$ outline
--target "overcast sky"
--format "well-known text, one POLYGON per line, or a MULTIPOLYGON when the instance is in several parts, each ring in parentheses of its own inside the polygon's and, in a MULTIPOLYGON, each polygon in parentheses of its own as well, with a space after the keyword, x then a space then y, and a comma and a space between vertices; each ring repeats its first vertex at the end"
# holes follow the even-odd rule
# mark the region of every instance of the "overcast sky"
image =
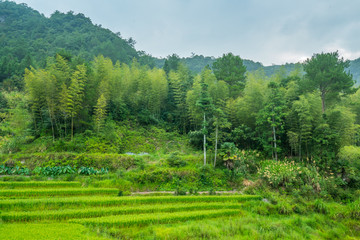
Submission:
POLYGON ((137 42, 135 46, 137 50, 143 50, 156 57, 165 57, 173 53, 183 57, 191 56, 191 53, 217 57, 230 52, 243 58, 261 62, 265 65, 279 64, 302 61, 316 53, 340 50, 338 51, 345 59, 354 59, 360 57, 360 0, 354 0, 60 0, 16 0, 17 3, 24 3, 48 17, 56 10, 63 12, 73 11, 77 13, 83 13, 92 20, 93 24, 99 24, 115 32, 120 32, 123 38, 131 37, 137 42))

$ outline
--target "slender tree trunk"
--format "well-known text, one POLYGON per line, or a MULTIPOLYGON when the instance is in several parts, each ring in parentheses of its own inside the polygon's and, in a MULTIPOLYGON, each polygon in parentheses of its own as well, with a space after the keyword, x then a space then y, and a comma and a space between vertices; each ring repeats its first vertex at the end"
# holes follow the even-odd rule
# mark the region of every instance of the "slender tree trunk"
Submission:
POLYGON ((302 152, 300 151, 302 151, 301 148, 302 139, 300 134, 299 148, 299 159, 300 161, 302 156, 301 155, 302 152))
POLYGON ((74 117, 72 114, 71 123, 71 141, 73 141, 73 134, 74 136, 73 132, 74 122, 74 117))
POLYGON ((276 162, 278 160, 277 151, 276 136, 276 131, 274 123, 274 117, 272 118, 273 126, 273 136, 274 146, 275 158, 276 162))
POLYGON ((217 121, 216 127, 215 140, 215 150, 214 163, 214 167, 216 166, 217 154, 218 137, 218 119, 217 121))
POLYGON ((206 165, 206 133, 205 135, 206 128, 205 123, 206 125, 206 120, 205 111, 204 113, 204 127, 203 132, 204 130, 204 137, 203 135, 204 139, 203 142, 204 158, 204 165, 206 165))
POLYGON ((321 92, 321 96, 322 106, 322 113, 324 113, 326 108, 325 103, 325 93, 323 92, 321 92))
POLYGON ((67 132, 67 119, 65 115, 64 120, 65 133, 64 137, 66 140, 67 132))
POLYGON ((51 111, 50 106, 48 106, 49 115, 52 129, 53 143, 55 140, 55 136, 54 127, 51 111))

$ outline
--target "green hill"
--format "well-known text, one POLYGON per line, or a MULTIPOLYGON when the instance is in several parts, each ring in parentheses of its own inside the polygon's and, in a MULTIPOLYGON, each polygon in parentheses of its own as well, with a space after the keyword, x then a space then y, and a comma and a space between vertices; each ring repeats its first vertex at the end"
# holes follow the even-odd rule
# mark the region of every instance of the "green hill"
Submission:
POLYGON ((121 62, 130 63, 134 57, 139 59, 140 56, 145 54, 137 52, 134 46, 135 41, 131 39, 123 39, 119 33, 114 33, 107 29, 102 28, 101 25, 94 25, 91 20, 80 13, 75 15, 72 11, 65 14, 57 11, 48 18, 24 4, 17 4, 13 2, 5 1, 0 1, 0 40, 1 44, 0 53, 0 82, 14 75, 19 75, 23 73, 24 68, 30 65, 43 66, 47 56, 54 56, 57 52, 65 50, 73 55, 79 56, 86 60, 91 60, 95 56, 101 54, 112 59, 114 62, 118 60, 121 62))
MULTIPOLYGON (((62 13, 56 11, 48 18, 42 14, 24 4, 17 4, 13 2, 0 0, 0 82, 1 82, 16 75, 21 76, 25 68, 31 65, 41 67, 45 65, 46 57, 53 56, 59 52, 74 55, 89 61, 95 56, 100 54, 110 58, 114 62, 118 61, 126 63, 130 63, 134 57, 142 64, 154 67, 162 68, 166 58, 155 58, 148 55, 143 51, 137 51, 134 47, 135 42, 132 38, 128 39, 123 39, 119 33, 114 33, 100 25, 94 25, 90 19, 82 14, 74 14, 74 12, 62 13)), ((244 59, 244 64, 248 71, 255 71, 262 68, 267 76, 271 76, 283 66, 286 73, 292 72, 297 64, 292 63, 288 63, 284 65, 263 66, 262 63, 244 59)), ((208 56, 198 55, 191 55, 193 56, 180 59, 193 73, 199 73, 207 64, 211 67, 216 58, 208 56)), ((349 70, 353 75, 355 80, 360 81, 360 58, 350 62, 349 70)))

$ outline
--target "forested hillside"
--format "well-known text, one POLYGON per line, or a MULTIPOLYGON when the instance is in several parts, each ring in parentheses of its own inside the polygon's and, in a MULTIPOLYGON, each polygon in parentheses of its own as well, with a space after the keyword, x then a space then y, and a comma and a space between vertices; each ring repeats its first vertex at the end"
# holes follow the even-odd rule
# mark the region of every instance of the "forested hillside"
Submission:
POLYGON ((90 19, 81 14, 54 12, 49 19, 24 4, 17 4, 13 2, 5 1, 0 1, 0 39, 1 44, 0 53, 0 82, 15 75, 23 75, 25 68, 31 65, 41 67, 45 66, 46 58, 55 56, 55 53, 62 51, 70 53, 88 61, 100 54, 110 58, 115 62, 118 60, 125 63, 130 63, 133 58, 141 59, 144 54, 136 51, 134 47, 134 40, 121 38, 120 33, 114 33, 109 30, 93 24, 90 19))
MULTIPOLYGON (((269 77, 279 71, 282 71, 288 74, 293 71, 298 67, 299 67, 300 63, 287 63, 283 65, 279 65, 265 66, 259 62, 255 62, 251 60, 243 59, 243 63, 247 70, 247 71, 251 72, 262 69, 264 71, 265 75, 269 77)), ((197 73, 201 72, 204 67, 208 66, 212 67, 212 65, 217 59, 213 57, 206 57, 202 55, 194 55, 190 57, 181 58, 181 62, 185 64, 192 72, 197 73)), ((356 81, 356 85, 358 85, 360 81, 360 59, 350 61, 350 65, 347 69, 353 76, 356 81)), ((155 66, 159 68, 163 67, 165 63, 166 58, 154 58, 155 66)))
POLYGON ((241 58, 237 54, 225 53, 218 58, 195 55, 183 59, 174 53, 161 60, 134 49, 134 39, 123 39, 119 34, 92 24, 91 20, 82 14, 54 12, 49 19, 23 4, 0 0, 0 198, 1 238, 18 235, 14 239, 28 239, 28 233, 36 232, 31 239, 48 239, 49 235, 63 239, 84 239, 85 229, 91 229, 92 235, 103 238, 150 239, 255 239, 358 239, 360 235, 360 89, 356 87, 355 79, 360 77, 360 59, 349 61, 340 57, 338 52, 315 53, 303 63, 268 66, 241 58), (234 196, 144 197, 122 196, 135 194, 198 195, 200 192, 214 194, 235 194, 234 196), (64 227, 69 228, 64 238, 64 227))

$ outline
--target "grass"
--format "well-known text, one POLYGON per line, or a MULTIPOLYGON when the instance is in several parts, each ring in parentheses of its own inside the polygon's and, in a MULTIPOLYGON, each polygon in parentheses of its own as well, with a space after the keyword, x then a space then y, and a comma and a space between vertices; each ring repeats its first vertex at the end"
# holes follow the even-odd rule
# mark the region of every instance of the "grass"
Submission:
POLYGON ((359 226, 356 221, 344 222, 340 222, 320 214, 311 214, 304 216, 297 215, 287 216, 272 215, 270 216, 262 216, 244 211, 241 216, 234 215, 210 219, 204 219, 200 221, 188 221, 183 223, 179 223, 156 225, 156 224, 145 227, 140 227, 136 226, 126 228, 110 227, 104 230, 110 235, 119 239, 176 239, 180 240, 191 239, 211 239, 216 240, 249 239, 359 239, 359 230, 351 232, 349 232, 351 224, 359 226))
POLYGON ((1 222, 0 227, 0 239, 63 239, 170 239, 309 239, 360 239, 359 200, 346 205, 318 200, 310 202, 276 194, 267 193, 270 202, 260 201, 263 197, 252 195, 236 195, 158 196, 130 196, 126 197, 110 196, 108 194, 116 195, 118 189, 94 188, 77 188, 76 183, 58 182, 26 182, 14 183, 10 182, 0 190, 0 195, 8 199, 0 199, 1 222))
POLYGON ((40 210, 47 209, 74 208, 79 207, 102 206, 127 205, 143 204, 170 203, 183 203, 206 202, 222 202, 231 201, 242 202, 252 200, 258 200, 262 198, 254 195, 233 195, 229 196, 162 196, 140 197, 117 197, 95 196, 65 198, 24 199, 6 200, 0 201, 0 210, 6 210, 8 211, 13 210, 22 211, 36 209, 40 210))
POLYGON ((236 215, 240 214, 240 210, 231 210, 227 209, 223 210, 207 210, 187 212, 163 213, 141 214, 137 214, 118 216, 114 216, 95 218, 89 218, 69 220, 73 223, 78 223, 86 225, 111 227, 112 226, 119 226, 126 227, 135 225, 142 226, 152 224, 160 224, 174 222, 178 222, 188 220, 200 220, 206 218, 225 216, 236 215))
POLYGON ((92 195, 116 195, 119 191, 118 189, 110 188, 107 189, 103 188, 102 189, 98 188, 59 188, 51 189, 48 188, 44 189, 11 189, 1 190, 0 193, 0 197, 46 197, 69 196, 92 195))
POLYGON ((150 213, 163 212, 175 212, 197 210, 227 209, 238 209, 242 206, 238 203, 233 203, 230 202, 226 203, 208 203, 164 204, 147 205, 135 206, 113 207, 109 207, 105 208, 97 207, 81 209, 70 209, 60 210, 20 212, 5 212, 0 215, 3 222, 26 222, 30 221, 51 220, 58 221, 75 218, 89 218, 105 216, 111 215, 130 214, 150 213))
POLYGON ((21 188, 19 189, 28 188, 52 188, 56 187, 63 188, 67 188, 71 187, 76 188, 82 187, 80 182, 76 182, 56 181, 28 181, 26 182, 0 182, 0 189, 14 189, 21 188))
POLYGON ((109 238, 100 237, 98 236, 82 225, 78 224, 60 223, 34 224, 21 224, 17 223, 15 224, 0 224, 0 239, 13 240, 51 240, 83 240, 85 239, 90 240, 104 240, 109 238))

